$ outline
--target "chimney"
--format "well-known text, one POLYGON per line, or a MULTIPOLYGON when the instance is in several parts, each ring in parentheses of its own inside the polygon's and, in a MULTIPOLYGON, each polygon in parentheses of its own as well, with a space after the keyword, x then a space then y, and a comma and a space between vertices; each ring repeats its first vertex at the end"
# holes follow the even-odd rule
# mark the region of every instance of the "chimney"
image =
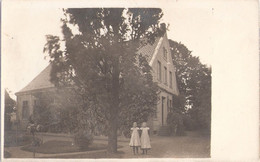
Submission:
POLYGON ((166 24, 165 23, 161 23, 160 26, 160 33, 162 37, 166 32, 167 28, 166 29, 166 24))

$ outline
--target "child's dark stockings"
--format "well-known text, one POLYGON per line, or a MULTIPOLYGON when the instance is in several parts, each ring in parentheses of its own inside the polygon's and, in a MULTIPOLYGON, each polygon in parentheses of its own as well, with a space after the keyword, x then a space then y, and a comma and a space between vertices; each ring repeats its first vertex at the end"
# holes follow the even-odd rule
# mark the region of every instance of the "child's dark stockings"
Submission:
POLYGON ((133 146, 133 153, 136 154, 137 153, 138 155, 138 147, 137 146, 133 146))

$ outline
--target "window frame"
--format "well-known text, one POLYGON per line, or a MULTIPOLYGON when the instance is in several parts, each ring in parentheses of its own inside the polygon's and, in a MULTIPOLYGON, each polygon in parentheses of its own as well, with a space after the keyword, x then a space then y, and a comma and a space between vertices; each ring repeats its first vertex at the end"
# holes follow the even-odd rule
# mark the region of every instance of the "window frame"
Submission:
POLYGON ((167 72, 167 68, 168 67, 164 66, 164 84, 167 85, 168 85, 168 77, 167 74, 168 76, 167 72))
POLYGON ((173 78, 172 73, 173 72, 169 71, 169 82, 170 84, 169 85, 171 89, 173 84, 172 83, 172 76, 173 78))
POLYGON ((161 67, 161 63, 158 59, 157 64, 157 78, 161 83, 162 80, 162 76, 161 67))
POLYGON ((22 119, 28 119, 30 115, 29 110, 29 101, 28 100, 24 100, 22 103, 22 119))
POLYGON ((163 57, 167 62, 167 57, 168 53, 167 49, 164 47, 163 48, 163 57))

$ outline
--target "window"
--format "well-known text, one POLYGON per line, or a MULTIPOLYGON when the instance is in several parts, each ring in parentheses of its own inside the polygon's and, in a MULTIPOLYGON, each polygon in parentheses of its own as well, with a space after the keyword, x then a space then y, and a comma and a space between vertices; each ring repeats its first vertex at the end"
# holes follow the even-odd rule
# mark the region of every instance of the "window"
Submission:
POLYGON ((167 114, 170 110, 170 102, 168 101, 170 101, 167 95, 167 114))
POLYGON ((161 63, 162 62, 158 61, 157 74, 158 80, 161 81, 161 63))
POLYGON ((167 61, 167 51, 165 47, 163 47, 163 56, 166 61, 167 61))
POLYGON ((154 119, 157 119, 158 115, 158 113, 157 108, 153 115, 154 119))
POLYGON ((28 101, 23 101, 22 112, 22 118, 24 119, 28 119, 29 117, 29 108, 28 101))
POLYGON ((172 88, 172 72, 170 70, 169 72, 170 82, 169 80, 170 84, 170 88, 172 88))
POLYGON ((164 78, 164 82, 167 86, 167 69, 168 68, 164 67, 164 76, 165 74, 164 78))

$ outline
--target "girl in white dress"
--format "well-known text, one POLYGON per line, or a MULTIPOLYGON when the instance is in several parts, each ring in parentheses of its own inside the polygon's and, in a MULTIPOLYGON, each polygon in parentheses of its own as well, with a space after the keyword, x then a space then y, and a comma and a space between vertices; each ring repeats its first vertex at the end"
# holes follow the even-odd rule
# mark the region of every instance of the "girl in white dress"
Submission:
POLYGON ((150 139, 149 134, 149 127, 146 126, 146 122, 143 122, 142 127, 139 129, 142 131, 141 138, 141 149, 143 150, 143 154, 147 154, 147 150, 151 149, 150 139))
POLYGON ((133 151, 134 155, 136 152, 138 155, 138 146, 139 148, 141 144, 139 135, 138 130, 141 130, 137 127, 137 123, 135 122, 134 121, 133 126, 131 129, 131 133, 132 131, 131 135, 130 144, 129 142, 130 147, 133 147, 133 151))

